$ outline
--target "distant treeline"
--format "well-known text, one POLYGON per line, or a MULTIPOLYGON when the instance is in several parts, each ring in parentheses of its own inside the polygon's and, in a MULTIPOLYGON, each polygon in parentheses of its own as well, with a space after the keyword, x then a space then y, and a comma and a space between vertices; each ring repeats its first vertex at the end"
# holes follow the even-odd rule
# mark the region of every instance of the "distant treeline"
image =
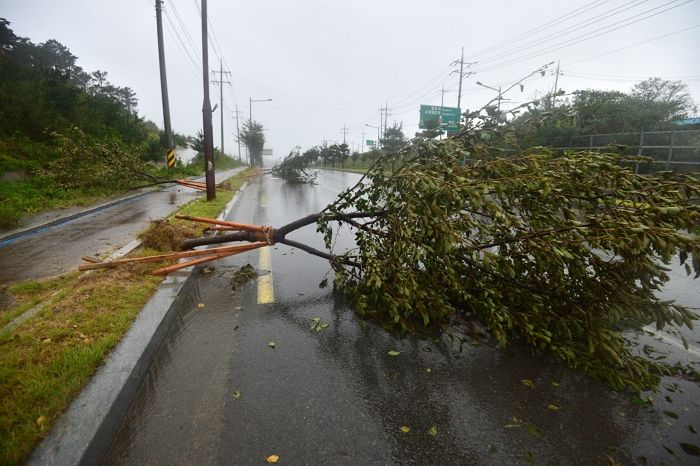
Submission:
MULTIPOLYGON (((119 87, 109 82, 105 71, 87 72, 77 65, 77 58, 67 47, 55 40, 34 44, 29 39, 15 35, 6 19, 0 18, 0 139, 5 141, 22 139, 37 143, 46 143, 50 146, 54 133, 62 133, 70 127, 77 127, 88 136, 97 140, 123 143, 133 147, 142 159, 160 161, 164 159, 165 143, 163 133, 154 123, 139 116, 137 112, 137 99, 133 90, 128 87, 119 87)), ((178 135, 177 140, 181 145, 185 145, 185 138, 178 135)))

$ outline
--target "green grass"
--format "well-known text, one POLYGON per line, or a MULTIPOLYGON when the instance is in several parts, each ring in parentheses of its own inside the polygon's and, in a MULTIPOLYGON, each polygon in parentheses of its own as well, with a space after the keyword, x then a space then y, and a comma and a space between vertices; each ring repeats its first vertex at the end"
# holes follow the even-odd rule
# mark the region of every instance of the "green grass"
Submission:
MULTIPOLYGON (((0 464, 20 464, 27 458, 36 443, 42 439, 128 329, 137 315, 156 290, 162 279, 151 275, 150 271, 164 264, 126 266, 84 274, 76 272, 45 280, 18 283, 1 290, 14 296, 15 304, 0 314, 0 324, 4 325, 38 303, 43 302, 44 306, 38 314, 24 322, 14 331, 0 333, 0 464)), ((217 200, 213 202, 200 199, 184 207, 182 212, 192 215, 215 217, 231 199, 235 193, 231 191, 217 191, 217 200)), ((233 189, 239 189, 251 171, 246 170, 224 181, 233 189)), ((154 251, 140 251, 143 256, 154 251)))

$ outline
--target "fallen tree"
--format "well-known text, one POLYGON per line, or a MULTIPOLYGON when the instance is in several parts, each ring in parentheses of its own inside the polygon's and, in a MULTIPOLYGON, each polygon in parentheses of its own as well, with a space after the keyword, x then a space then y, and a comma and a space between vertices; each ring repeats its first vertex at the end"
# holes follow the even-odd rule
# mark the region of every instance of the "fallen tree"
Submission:
POLYGON ((295 147, 280 163, 275 165, 271 170, 272 175, 282 178, 289 183, 295 184, 314 183, 318 172, 309 170, 310 164, 315 160, 316 154, 311 151, 301 153, 299 147, 295 147))
MULTIPOLYGON (((657 292, 669 278, 667 266, 675 255, 696 278, 700 270, 699 205, 700 183, 693 177, 666 172, 642 177, 626 167, 641 160, 612 154, 576 153, 557 156, 541 150, 515 157, 472 156, 473 146, 458 137, 443 141, 419 140, 401 150, 401 167, 389 173, 390 158, 382 158, 355 186, 341 193, 327 209, 271 231, 269 241, 286 244, 328 259, 335 272, 334 286, 349 294, 358 313, 412 332, 431 325, 443 328, 460 315, 477 319, 502 347, 517 339, 536 351, 545 351, 619 388, 650 386, 666 368, 631 354, 622 331, 630 326, 655 322, 660 329, 667 324, 692 326, 693 311, 657 297, 657 292), (285 237, 294 230, 314 223, 330 249, 335 234, 334 225, 344 224, 353 229, 357 248, 337 255, 314 249, 285 237)), ((259 233, 243 232, 186 241, 184 247, 235 241, 261 241, 259 233)))
MULTIPOLYGON (((657 293, 669 279, 667 267, 676 256, 690 274, 700 275, 700 182, 692 176, 665 172, 639 176, 630 168, 648 159, 617 154, 588 152, 555 154, 541 147, 516 156, 500 157, 498 147, 508 135, 487 122, 476 131, 468 130, 443 141, 417 138, 396 153, 381 157, 356 185, 339 194, 324 210, 277 228, 209 221, 236 232, 184 241, 183 248, 240 241, 253 243, 252 248, 279 242, 327 259, 335 272, 334 287, 348 293, 358 314, 407 331, 444 330, 467 319, 481 324, 501 347, 517 341, 537 352, 549 354, 616 387, 650 387, 671 368, 633 354, 625 337, 625 330, 655 322, 659 329, 668 324, 692 326, 697 316, 688 308, 658 298, 657 293), (294 230, 315 224, 329 251, 321 251, 287 238, 294 230), (356 248, 348 251, 330 252, 339 225, 346 225, 354 232, 356 248)), ((208 261, 231 254, 229 249, 210 252, 208 261)))

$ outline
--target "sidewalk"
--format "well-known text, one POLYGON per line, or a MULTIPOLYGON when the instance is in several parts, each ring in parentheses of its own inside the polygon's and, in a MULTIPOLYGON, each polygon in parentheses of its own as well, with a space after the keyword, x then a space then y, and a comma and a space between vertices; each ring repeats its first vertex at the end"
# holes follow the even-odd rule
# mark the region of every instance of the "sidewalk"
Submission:
MULTIPOLYGON (((75 269, 80 263, 83 255, 107 256, 134 240, 137 234, 147 226, 150 221, 167 216, 180 206, 202 195, 199 191, 175 185, 161 191, 151 190, 135 193, 81 210, 65 212, 62 216, 46 221, 46 217, 38 217, 35 224, 0 236, 0 284, 61 274, 75 269)), ((244 169, 241 167, 217 173, 217 180, 223 180, 244 169)))

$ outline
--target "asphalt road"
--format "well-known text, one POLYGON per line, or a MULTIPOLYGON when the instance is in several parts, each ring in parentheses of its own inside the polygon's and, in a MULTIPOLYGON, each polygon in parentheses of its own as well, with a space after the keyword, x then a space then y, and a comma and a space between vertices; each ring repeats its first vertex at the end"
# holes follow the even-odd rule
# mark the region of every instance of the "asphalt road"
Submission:
MULTIPOLYGON (((614 393, 606 386, 554 362, 534 358, 514 348, 504 352, 485 345, 451 348, 444 343, 390 334, 377 325, 359 321, 341 297, 316 285, 330 272, 326 261, 280 245, 219 261, 210 273, 200 270, 190 303, 182 309, 167 343, 161 351, 104 462, 108 464, 264 464, 267 455, 279 455, 279 464, 526 464, 530 458, 537 464, 609 464, 610 457, 625 464, 698 464, 680 448, 680 442, 700 444, 688 425, 700 431, 700 389, 696 383, 668 377, 658 393, 646 394, 655 400, 652 406, 637 406, 628 395, 614 393), (234 271, 248 262, 258 269, 259 277, 234 292, 231 283, 234 271), (318 332, 311 328, 313 317, 329 326, 318 332)), ((324 207, 340 190, 357 180, 357 174, 323 171, 316 186, 289 186, 269 175, 248 186, 228 219, 267 225, 280 225, 324 207)), ((322 242, 311 226, 294 233, 292 237, 321 248, 322 242)), ((698 364, 700 358, 671 344, 671 356, 698 364)), ((647 338, 660 348, 670 344, 656 335, 647 338)), ((699 303, 695 292, 683 298, 699 303)), ((348 246, 344 239, 336 247, 348 246)))
MULTIPOLYGON (((82 263, 81 257, 85 255, 105 257, 128 243, 153 220, 168 216, 179 206, 203 194, 192 189, 176 185, 160 191, 151 191, 133 200, 118 204, 52 227, 41 233, 19 238, 11 243, 0 248, 0 284, 29 279, 36 279, 60 274, 73 270, 82 263)), ((227 179, 242 168, 217 172, 217 180, 227 179)))

